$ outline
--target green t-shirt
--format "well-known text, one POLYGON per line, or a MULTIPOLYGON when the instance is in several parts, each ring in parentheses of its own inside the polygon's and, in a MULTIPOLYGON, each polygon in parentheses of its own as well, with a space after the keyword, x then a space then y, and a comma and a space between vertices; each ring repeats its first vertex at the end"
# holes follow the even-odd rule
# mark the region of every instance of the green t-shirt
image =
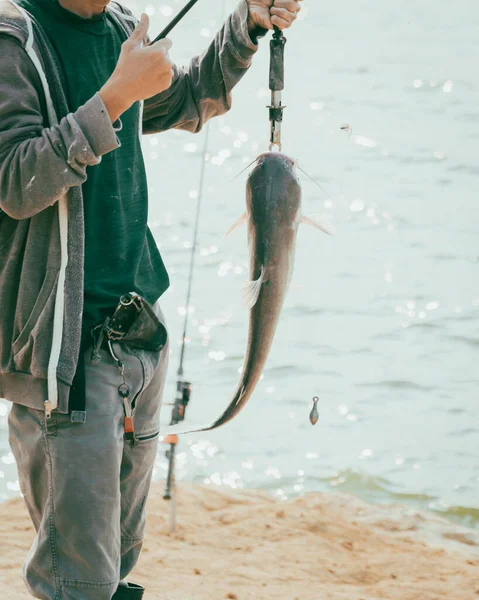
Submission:
MULTIPOLYGON (((120 295, 133 290, 153 304, 169 286, 168 276, 154 239, 147 225, 148 199, 146 175, 139 135, 140 103, 136 103, 121 116, 122 128, 117 134, 122 146, 103 156, 100 164, 87 168, 87 179, 83 186, 85 229, 85 257, 83 339, 87 340, 90 328, 102 321, 116 307, 120 295)), ((126 34, 107 12, 90 19, 84 19, 62 8, 56 0, 17 0, 18 4, 33 15, 43 28, 57 54, 65 76, 67 102, 72 113, 98 92, 114 71, 126 34)))

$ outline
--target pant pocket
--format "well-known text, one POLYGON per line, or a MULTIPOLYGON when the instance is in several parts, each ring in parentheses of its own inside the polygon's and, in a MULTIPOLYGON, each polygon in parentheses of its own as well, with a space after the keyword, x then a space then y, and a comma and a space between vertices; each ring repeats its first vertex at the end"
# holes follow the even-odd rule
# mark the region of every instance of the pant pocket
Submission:
POLYGON ((127 347, 128 346, 123 346, 125 353, 129 355, 129 361, 138 361, 142 375, 140 379, 140 384, 136 391, 130 398, 130 402, 133 414, 134 416, 136 411, 137 405, 142 393, 146 387, 147 371, 147 366, 144 360, 140 356, 139 352, 127 347))
POLYGON ((135 354, 137 359, 142 365, 145 375, 145 382, 142 390, 139 392, 134 400, 134 419, 136 435, 136 439, 143 440, 145 444, 158 437, 160 426, 160 415, 163 391, 166 376, 168 361, 168 345, 160 352, 139 351, 135 354))
POLYGON ((136 442, 142 444, 152 442, 157 439, 158 439, 159 435, 159 431, 155 432, 157 433, 154 433, 146 435, 137 435, 135 439, 136 442))

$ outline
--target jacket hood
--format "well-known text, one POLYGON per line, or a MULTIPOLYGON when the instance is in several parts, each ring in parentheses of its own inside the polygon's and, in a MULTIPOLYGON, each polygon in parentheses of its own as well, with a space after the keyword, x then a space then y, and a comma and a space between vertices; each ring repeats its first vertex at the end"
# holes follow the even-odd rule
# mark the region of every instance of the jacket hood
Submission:
POLYGON ((22 12, 12 0, 0 0, 0 34, 8 34, 18 39, 22 46, 25 47, 29 38, 30 33, 29 29, 29 25, 24 17, 22 12))

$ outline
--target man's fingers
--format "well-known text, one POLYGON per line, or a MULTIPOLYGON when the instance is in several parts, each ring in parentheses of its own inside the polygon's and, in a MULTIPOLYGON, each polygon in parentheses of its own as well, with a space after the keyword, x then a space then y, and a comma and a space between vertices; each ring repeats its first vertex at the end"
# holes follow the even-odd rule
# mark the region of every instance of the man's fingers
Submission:
POLYGON ((301 6, 297 0, 275 0, 274 5, 274 7, 279 8, 283 8, 293 13, 297 13, 301 10, 301 6))
POLYGON ((292 24, 296 18, 296 14, 284 8, 280 8, 272 7, 270 11, 272 18, 272 22, 280 27, 280 25, 273 21, 273 16, 275 16, 286 22, 288 26, 292 24))
POLYGON ((147 14, 143 13, 141 16, 140 20, 135 29, 131 35, 128 41, 131 45, 137 45, 143 42, 147 34, 149 26, 149 18, 147 14))
POLYGON ((160 40, 153 45, 154 48, 159 48, 163 50, 166 54, 171 49, 172 45, 172 41, 167 38, 165 38, 160 40))
POLYGON ((290 11, 284 8, 271 7, 270 11, 271 15, 275 15, 280 17, 286 21, 290 22, 290 23, 294 21, 296 18, 296 13, 290 11))
MULTIPOLYGON (((271 16, 271 20, 272 24, 277 26, 278 28, 282 30, 287 28, 291 26, 292 21, 287 21, 279 16, 275 14, 271 16)), ((272 8, 271 11, 273 10, 272 8)))

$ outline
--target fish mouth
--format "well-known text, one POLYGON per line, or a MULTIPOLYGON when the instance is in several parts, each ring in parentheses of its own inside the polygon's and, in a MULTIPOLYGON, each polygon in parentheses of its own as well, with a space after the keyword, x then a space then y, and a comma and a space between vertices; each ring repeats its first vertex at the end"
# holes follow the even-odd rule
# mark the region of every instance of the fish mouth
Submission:
POLYGON ((267 151, 259 155, 256 160, 256 167, 260 167, 266 162, 284 162, 285 166, 295 169, 297 161, 293 159, 287 155, 280 152, 267 151))

